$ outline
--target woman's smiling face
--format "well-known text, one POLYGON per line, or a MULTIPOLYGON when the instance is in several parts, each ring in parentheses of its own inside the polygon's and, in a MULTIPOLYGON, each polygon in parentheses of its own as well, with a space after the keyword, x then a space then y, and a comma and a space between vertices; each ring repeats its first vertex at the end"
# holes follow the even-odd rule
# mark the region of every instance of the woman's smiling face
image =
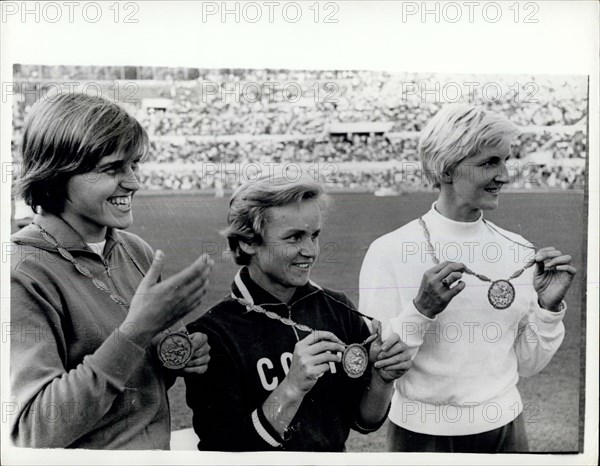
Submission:
POLYGON ((457 219, 468 221, 478 217, 481 210, 490 210, 498 207, 499 195, 503 185, 509 182, 508 170, 506 163, 511 154, 510 141, 504 141, 496 145, 487 145, 482 147, 478 153, 465 159, 459 163, 450 175, 450 182, 445 184, 449 200, 451 201, 451 209, 459 214, 457 219))
POLYGON ((86 242, 99 242, 105 239, 107 227, 122 229, 132 226, 133 218, 131 205, 132 197, 140 186, 137 176, 139 159, 131 159, 115 154, 104 157, 100 160, 94 170, 87 173, 79 174, 70 178, 67 185, 67 197, 61 217, 75 229, 86 242))
POLYGON ((248 253, 253 256, 249 265, 250 275, 255 282, 275 296, 285 302, 292 297, 296 288, 305 285, 309 280, 311 270, 318 257, 319 251, 318 237, 321 230, 321 210, 317 201, 311 200, 307 200, 278 207, 270 207, 267 211, 267 223, 262 234, 262 244, 245 246, 248 253))

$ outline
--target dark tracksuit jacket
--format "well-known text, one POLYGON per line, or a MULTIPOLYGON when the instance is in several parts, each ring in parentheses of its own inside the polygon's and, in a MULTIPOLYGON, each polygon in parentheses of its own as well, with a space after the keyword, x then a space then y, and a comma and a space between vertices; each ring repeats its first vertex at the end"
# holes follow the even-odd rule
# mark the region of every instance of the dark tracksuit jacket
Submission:
MULTIPOLYGON (((289 427, 285 441, 273 429, 262 412, 261 406, 272 391, 284 379, 291 362, 295 344, 308 334, 256 312, 250 312, 231 296, 220 302, 202 317, 187 326, 190 332, 200 331, 206 333, 211 347, 211 360, 206 374, 186 378, 187 402, 193 411, 193 426, 200 439, 199 450, 240 451, 287 450, 296 451, 343 451, 350 428, 366 433, 378 429, 386 416, 378 425, 360 426, 359 405, 370 376, 370 367, 361 378, 353 379, 347 376, 339 363, 323 375, 303 400, 289 427)), ((344 294, 323 288, 311 282, 297 289, 289 305, 281 302, 251 280, 245 268, 241 270, 232 286, 232 294, 240 298, 249 295, 254 303, 312 329, 331 331, 346 344, 362 342, 370 335, 367 325, 344 294)))

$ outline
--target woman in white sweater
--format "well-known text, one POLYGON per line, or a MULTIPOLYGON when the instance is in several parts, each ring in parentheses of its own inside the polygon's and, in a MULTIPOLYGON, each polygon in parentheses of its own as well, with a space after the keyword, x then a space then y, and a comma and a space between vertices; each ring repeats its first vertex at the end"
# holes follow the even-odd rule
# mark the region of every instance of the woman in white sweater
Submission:
POLYGON ((546 366, 562 342, 564 335, 563 317, 566 310, 564 299, 575 273, 570 257, 551 247, 538 248, 519 235, 502 229, 483 218, 483 211, 497 208, 501 187, 509 181, 506 163, 517 128, 504 117, 481 108, 463 104, 453 104, 443 108, 422 131, 419 150, 424 172, 429 182, 440 190, 438 199, 423 216, 374 241, 367 252, 360 273, 360 312, 377 318, 398 334, 413 352, 413 366, 396 384, 389 418, 388 449, 392 451, 469 452, 528 451, 522 415, 523 404, 516 386, 520 375, 531 376, 546 366))

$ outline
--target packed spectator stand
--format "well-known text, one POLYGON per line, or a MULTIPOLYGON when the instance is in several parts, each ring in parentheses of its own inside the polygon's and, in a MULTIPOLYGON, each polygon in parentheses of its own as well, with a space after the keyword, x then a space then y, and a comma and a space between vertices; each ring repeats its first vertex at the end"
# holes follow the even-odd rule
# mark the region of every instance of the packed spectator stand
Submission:
POLYGON ((15 68, 15 86, 13 110, 13 158, 18 161, 17 146, 24 116, 35 99, 52 97, 50 93, 85 87, 120 102, 140 120, 151 136, 151 147, 141 174, 144 187, 149 190, 230 190, 246 179, 277 164, 289 168, 291 178, 303 169, 326 183, 329 189, 349 189, 395 193, 426 188, 417 155, 418 132, 445 102, 466 101, 484 105, 506 115, 523 129, 513 151, 510 187, 527 189, 584 188, 587 151, 587 82, 584 77, 483 75, 444 75, 429 73, 397 73, 366 71, 328 71, 262 70, 129 67, 49 67, 22 65, 15 68), (335 133, 330 129, 339 124, 353 128, 348 134, 335 133), (386 131, 372 131, 373 123, 389 124, 386 131), (60 83, 71 83, 69 88, 60 83))

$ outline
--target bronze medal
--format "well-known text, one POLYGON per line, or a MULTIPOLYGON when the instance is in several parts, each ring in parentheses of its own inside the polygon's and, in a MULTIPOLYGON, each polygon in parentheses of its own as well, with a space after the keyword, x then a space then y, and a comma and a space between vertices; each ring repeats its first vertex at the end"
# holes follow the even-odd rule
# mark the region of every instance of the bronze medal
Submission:
POLYGON ((363 375, 366 371, 369 359, 368 357, 368 353, 365 347, 355 342, 354 344, 348 345, 344 351, 342 357, 342 366, 347 375, 352 378, 357 378, 363 375))
POLYGON ((490 303, 494 308, 502 310, 511 306, 515 298, 515 290, 512 284, 506 280, 498 280, 493 282, 488 290, 488 299, 490 303))
POLYGON ((191 359, 193 346, 190 338, 186 333, 180 332, 174 332, 166 335, 160 342, 157 347, 157 351, 158 357, 164 366, 169 369, 180 369, 186 366, 191 359))

